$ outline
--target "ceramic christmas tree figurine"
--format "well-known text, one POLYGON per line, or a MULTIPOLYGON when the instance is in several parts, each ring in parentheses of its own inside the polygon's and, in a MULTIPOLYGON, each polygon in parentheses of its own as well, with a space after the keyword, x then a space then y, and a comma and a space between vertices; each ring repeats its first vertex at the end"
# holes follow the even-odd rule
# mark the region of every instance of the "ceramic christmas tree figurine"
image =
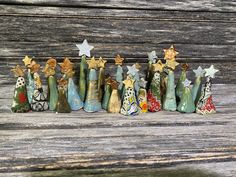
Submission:
POLYGON ((48 79, 48 96, 49 106, 49 110, 53 110, 52 111, 56 110, 57 103, 58 99, 58 93, 57 84, 55 76, 54 76, 56 72, 55 71, 57 63, 57 61, 53 58, 49 58, 47 62, 43 70, 43 71, 48 79))
POLYGON ((215 113, 216 111, 212 98, 211 88, 212 84, 212 83, 211 79, 215 77, 215 73, 219 71, 220 70, 215 69, 213 65, 211 65, 210 68, 206 69, 205 68, 205 73, 206 81, 205 86, 201 94, 201 96, 197 104, 196 108, 196 112, 200 114, 208 114, 215 113))
POLYGON ((117 55, 115 59, 115 65, 117 65, 116 78, 116 80, 118 83, 119 84, 118 87, 119 94, 122 95, 123 91, 123 71, 122 66, 124 59, 123 57, 122 59, 120 55, 117 55))
POLYGON ((17 79, 15 88, 14 92, 13 103, 11 108, 12 112, 17 113, 21 113, 28 112, 30 109, 30 107, 27 96, 27 91, 24 76, 24 72, 22 68, 18 65, 10 71, 14 72, 15 76, 17 79))
POLYGON ((121 101, 120 96, 118 90, 118 82, 115 80, 110 80, 110 83, 109 83, 111 86, 112 90, 108 105, 108 112, 111 113, 119 113, 121 108, 121 101))
POLYGON ((70 113, 71 111, 71 109, 66 97, 66 93, 68 82, 66 79, 62 78, 59 80, 58 81, 58 93, 59 93, 58 97, 58 101, 56 105, 56 113, 70 113))
POLYGON ((197 69, 198 70, 193 70, 193 71, 195 74, 196 79, 195 80, 194 84, 192 88, 192 92, 191 90, 193 100, 195 104, 196 105, 201 95, 202 85, 202 77, 203 77, 205 72, 201 67, 200 65, 197 69))
POLYGON ((31 58, 27 56, 25 56, 25 58, 23 60, 24 63, 27 68, 27 85, 26 83, 27 87, 27 95, 29 103, 31 104, 33 95, 34 93, 35 88, 34 79, 29 67, 32 61, 32 58, 31 58))
POLYGON ((157 58, 156 51, 151 51, 153 52, 147 53, 148 57, 148 67, 146 76, 146 80, 148 81, 147 85, 147 89, 149 89, 150 84, 152 80, 154 72, 153 74, 153 71, 152 64, 156 63, 157 58))
POLYGON ((167 69, 168 74, 167 79, 167 85, 166 92, 163 103, 163 109, 166 110, 171 111, 175 111, 177 107, 176 103, 175 88, 174 75, 174 71, 176 67, 179 63, 175 61, 175 58, 178 53, 174 48, 173 45, 168 49, 164 49, 165 56, 164 59, 166 60, 166 64, 165 65, 167 69))
POLYGON ((148 110, 151 112, 156 112, 161 110, 161 78, 161 74, 165 65, 160 61, 162 60, 158 60, 158 62, 154 64, 153 63, 153 67, 154 75, 149 88, 147 96, 148 102, 148 110))
POLYGON ((79 91, 80 97, 82 101, 85 101, 86 96, 87 84, 87 78, 88 72, 87 74, 88 68, 86 60, 86 57, 90 57, 90 52, 94 47, 88 44, 87 40, 85 39, 82 44, 76 44, 79 50, 79 56, 82 56, 80 66, 79 84, 79 91))
POLYGON ((34 111, 41 112, 39 111, 44 111, 48 110, 49 107, 48 102, 45 96, 43 91, 41 79, 38 73, 39 69, 40 69, 40 65, 34 61, 32 61, 29 67, 31 72, 33 75, 35 86, 34 94, 33 95, 31 105, 31 109, 34 111))
POLYGON ((139 70, 137 69, 136 64, 131 65, 133 66, 127 66, 128 71, 127 74, 128 75, 133 79, 134 79, 135 82, 134 81, 134 84, 135 95, 139 94, 138 93, 136 89, 140 89, 139 88, 139 81, 140 79, 138 73, 139 70), (136 88, 135 87, 136 85, 138 87, 136 88), (135 83, 136 81, 138 84, 135 83))
POLYGON ((70 58, 65 58, 63 63, 59 63, 59 64, 61 67, 61 71, 64 75, 64 79, 66 79, 68 80, 67 93, 67 100, 70 106, 71 110, 75 111, 81 109, 83 107, 83 103, 81 99, 80 98, 79 94, 77 90, 77 88, 73 80, 73 77, 75 73, 73 70, 74 64, 68 59, 70 58))
POLYGON ((139 71, 141 67, 142 66, 138 63, 136 63, 132 66, 136 68, 137 72, 135 72, 134 79, 135 79, 134 88, 137 96, 139 94, 140 84, 140 80, 139 71))
POLYGON ((87 94, 86 93, 86 98, 84 106, 84 110, 87 112, 96 112, 101 110, 101 102, 99 101, 98 88, 98 84, 97 71, 96 71, 98 63, 95 59, 93 56, 90 60, 87 61, 89 70, 89 80, 87 94))
POLYGON ((141 112, 144 113, 148 112, 148 106, 147 97, 147 93, 146 89, 147 81, 143 78, 141 78, 140 81, 140 87, 139 91, 138 98, 139 107, 141 108, 141 112))
POLYGON ((126 80, 123 81, 123 82, 125 86, 125 93, 121 109, 121 114, 128 116, 129 115, 138 115, 140 111, 140 109, 137 103, 137 102, 134 90, 134 84, 135 80, 130 76, 128 75, 126 80))
POLYGON ((183 88, 184 86, 182 93, 182 95, 180 99, 180 103, 178 105, 177 109, 179 112, 186 113, 191 113, 195 111, 195 106, 194 102, 192 98, 191 91, 190 87, 191 81, 188 80, 188 79, 185 79, 184 83, 183 81, 183 88))
POLYGON ((105 79, 105 91, 102 102, 102 107, 104 110, 108 110, 108 105, 111 94, 111 85, 110 84, 112 80, 110 76, 109 77, 105 79))
POLYGON ((104 92, 105 78, 105 65, 107 61, 108 60, 104 60, 101 56, 98 61, 99 74, 98 75, 98 86, 99 100, 101 103, 104 92))
POLYGON ((183 63, 185 64, 182 64, 182 71, 179 79, 177 83, 176 90, 175 88, 176 92, 176 96, 177 102, 179 102, 183 92, 184 88, 183 82, 186 80, 186 71, 188 70, 189 66, 187 63, 183 63))

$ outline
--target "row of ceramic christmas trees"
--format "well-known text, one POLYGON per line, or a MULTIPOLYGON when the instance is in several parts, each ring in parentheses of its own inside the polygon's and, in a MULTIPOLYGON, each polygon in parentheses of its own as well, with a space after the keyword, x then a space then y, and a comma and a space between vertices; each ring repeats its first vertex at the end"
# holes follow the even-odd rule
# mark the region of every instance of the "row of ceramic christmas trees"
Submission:
POLYGON ((119 55, 115 58, 115 64, 118 68, 114 79, 110 76, 105 79, 105 66, 107 61, 100 57, 97 61, 93 56, 89 61, 86 57, 90 57, 90 51, 94 48, 87 43, 87 39, 81 44, 77 46, 81 57, 79 81, 79 90, 73 80, 74 72, 74 64, 66 57, 63 63, 59 63, 63 76, 58 80, 55 78, 57 62, 53 57, 47 61, 43 71, 48 80, 48 95, 46 97, 43 91, 42 84, 39 74, 40 66, 35 60, 27 56, 23 60, 24 64, 27 69, 27 84, 24 78, 24 69, 18 65, 12 70, 17 78, 17 80, 12 107, 12 112, 44 111, 48 109, 60 113, 68 113, 82 108, 87 112, 96 112, 102 109, 106 110, 111 113, 120 113, 124 115, 137 115, 141 112, 157 112, 161 110, 177 111, 187 113, 197 112, 202 114, 215 113, 215 107, 212 100, 211 87, 211 80, 217 71, 213 65, 209 68, 204 70, 199 66, 197 70, 193 70, 196 75, 196 79, 192 88, 190 88, 190 82, 186 77, 186 72, 188 69, 188 64, 182 64, 182 72, 176 86, 174 81, 174 69, 180 64, 175 60, 178 53, 172 45, 169 49, 164 49, 165 57, 164 56, 165 64, 160 60, 157 61, 156 51, 148 52, 148 68, 146 78, 140 78, 139 74, 139 70, 141 66, 137 63, 131 66, 127 66, 128 70, 126 78, 124 80, 122 66, 124 58, 119 55), (202 77, 206 77, 205 85, 202 90, 202 77))

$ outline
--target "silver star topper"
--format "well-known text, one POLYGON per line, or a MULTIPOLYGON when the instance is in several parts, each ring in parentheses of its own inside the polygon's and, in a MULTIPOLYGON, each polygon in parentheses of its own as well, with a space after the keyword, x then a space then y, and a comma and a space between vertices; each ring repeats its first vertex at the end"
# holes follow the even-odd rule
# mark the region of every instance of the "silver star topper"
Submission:
POLYGON ((141 78, 140 81, 139 85, 141 86, 139 87, 146 88, 147 82, 144 78, 141 78))
POLYGON ((212 78, 215 78, 215 73, 219 71, 220 70, 215 69, 214 66, 215 65, 211 65, 209 68, 205 69, 205 73, 206 71, 205 76, 207 77, 208 76, 212 78))
POLYGON ((131 65, 133 66, 127 66, 128 70, 127 74, 129 75, 129 74, 133 76, 135 76, 135 75, 138 71, 135 66, 136 65, 131 65))
POLYGON ((152 51, 152 52, 147 53, 149 62, 152 63, 156 63, 157 55, 156 56, 156 51, 152 51))
POLYGON ((182 82, 184 86, 185 87, 189 87, 191 83, 191 81, 186 78, 184 81, 185 82, 182 82))
POLYGON ((85 39, 82 44, 76 44, 77 48, 78 46, 79 52, 79 56, 86 55, 88 57, 92 56, 91 55, 90 52, 94 47, 88 44, 87 40, 85 39))
POLYGON ((194 72, 196 77, 199 77, 197 76, 203 77, 205 72, 200 65, 196 70, 193 70, 193 72, 194 72))

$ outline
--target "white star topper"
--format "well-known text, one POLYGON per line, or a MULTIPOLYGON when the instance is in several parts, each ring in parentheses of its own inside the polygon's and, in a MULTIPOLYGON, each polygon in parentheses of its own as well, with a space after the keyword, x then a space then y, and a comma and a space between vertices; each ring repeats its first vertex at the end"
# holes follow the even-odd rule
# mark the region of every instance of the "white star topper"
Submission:
POLYGON ((215 78, 215 73, 219 71, 220 70, 215 69, 213 64, 212 66, 211 64, 210 68, 205 69, 205 73, 206 71, 205 76, 207 77, 208 76, 212 78, 215 78))
POLYGON ((148 59, 150 63, 155 63, 157 58, 156 51, 154 51, 147 53, 148 55, 148 59))
POLYGON ((90 52, 94 47, 88 44, 87 40, 85 39, 82 44, 76 44, 77 48, 78 46, 79 52, 79 56, 86 55, 88 57, 92 56, 91 55, 90 52))
POLYGON ((138 71, 135 66, 136 65, 131 65, 133 66, 127 66, 128 70, 127 74, 129 75, 129 74, 133 76, 135 76, 135 75, 138 71))
POLYGON ((184 86, 185 87, 189 87, 191 83, 191 81, 187 79, 185 79, 184 82, 182 82, 184 86))
POLYGON ((199 77, 197 76, 203 77, 205 72, 200 65, 196 70, 193 70, 193 72, 194 72, 196 77, 199 77))

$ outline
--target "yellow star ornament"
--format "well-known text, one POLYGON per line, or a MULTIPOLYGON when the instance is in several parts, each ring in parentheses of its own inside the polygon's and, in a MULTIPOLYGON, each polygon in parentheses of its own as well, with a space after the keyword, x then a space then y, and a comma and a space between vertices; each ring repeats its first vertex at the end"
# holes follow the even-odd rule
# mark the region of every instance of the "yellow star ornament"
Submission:
POLYGON ((14 73, 15 77, 23 77, 24 75, 24 70, 20 67, 22 66, 18 65, 14 68, 10 70, 14 73))
POLYGON ((104 60, 101 56, 98 61, 98 68, 105 68, 105 63, 106 65, 107 60, 104 60))
POLYGON ((122 65, 124 60, 124 58, 120 58, 122 57, 118 54, 115 59, 115 65, 122 65))
POLYGON ((134 82, 136 81, 130 78, 128 76, 127 79, 123 81, 124 84, 126 89, 129 88, 133 88, 134 86, 134 82))
POLYGON ((61 72, 64 73, 65 73, 69 70, 72 70, 74 66, 74 62, 73 64, 69 59, 69 58, 66 57, 63 62, 64 63, 57 63, 59 64, 61 68, 61 72))
POLYGON ((91 60, 87 60, 88 68, 91 69, 97 69, 98 65, 98 62, 94 59, 96 58, 92 57, 91 60))
POLYGON ((174 60, 167 60, 166 62, 166 66, 172 69, 173 70, 175 70, 176 66, 177 66, 180 64, 174 60))
POLYGON ((32 58, 31 58, 26 55, 22 61, 24 62, 25 66, 27 66, 31 64, 32 58))
POLYGON ((164 57, 165 60, 175 60, 177 54, 178 56, 179 52, 176 51, 173 45, 170 45, 172 46, 168 49, 164 49, 165 56, 164 57))
POLYGON ((158 62, 154 64, 152 64, 153 67, 153 71, 156 72, 161 72, 159 73, 163 72, 163 68, 165 67, 165 63, 164 65, 161 60, 158 60, 158 62))

